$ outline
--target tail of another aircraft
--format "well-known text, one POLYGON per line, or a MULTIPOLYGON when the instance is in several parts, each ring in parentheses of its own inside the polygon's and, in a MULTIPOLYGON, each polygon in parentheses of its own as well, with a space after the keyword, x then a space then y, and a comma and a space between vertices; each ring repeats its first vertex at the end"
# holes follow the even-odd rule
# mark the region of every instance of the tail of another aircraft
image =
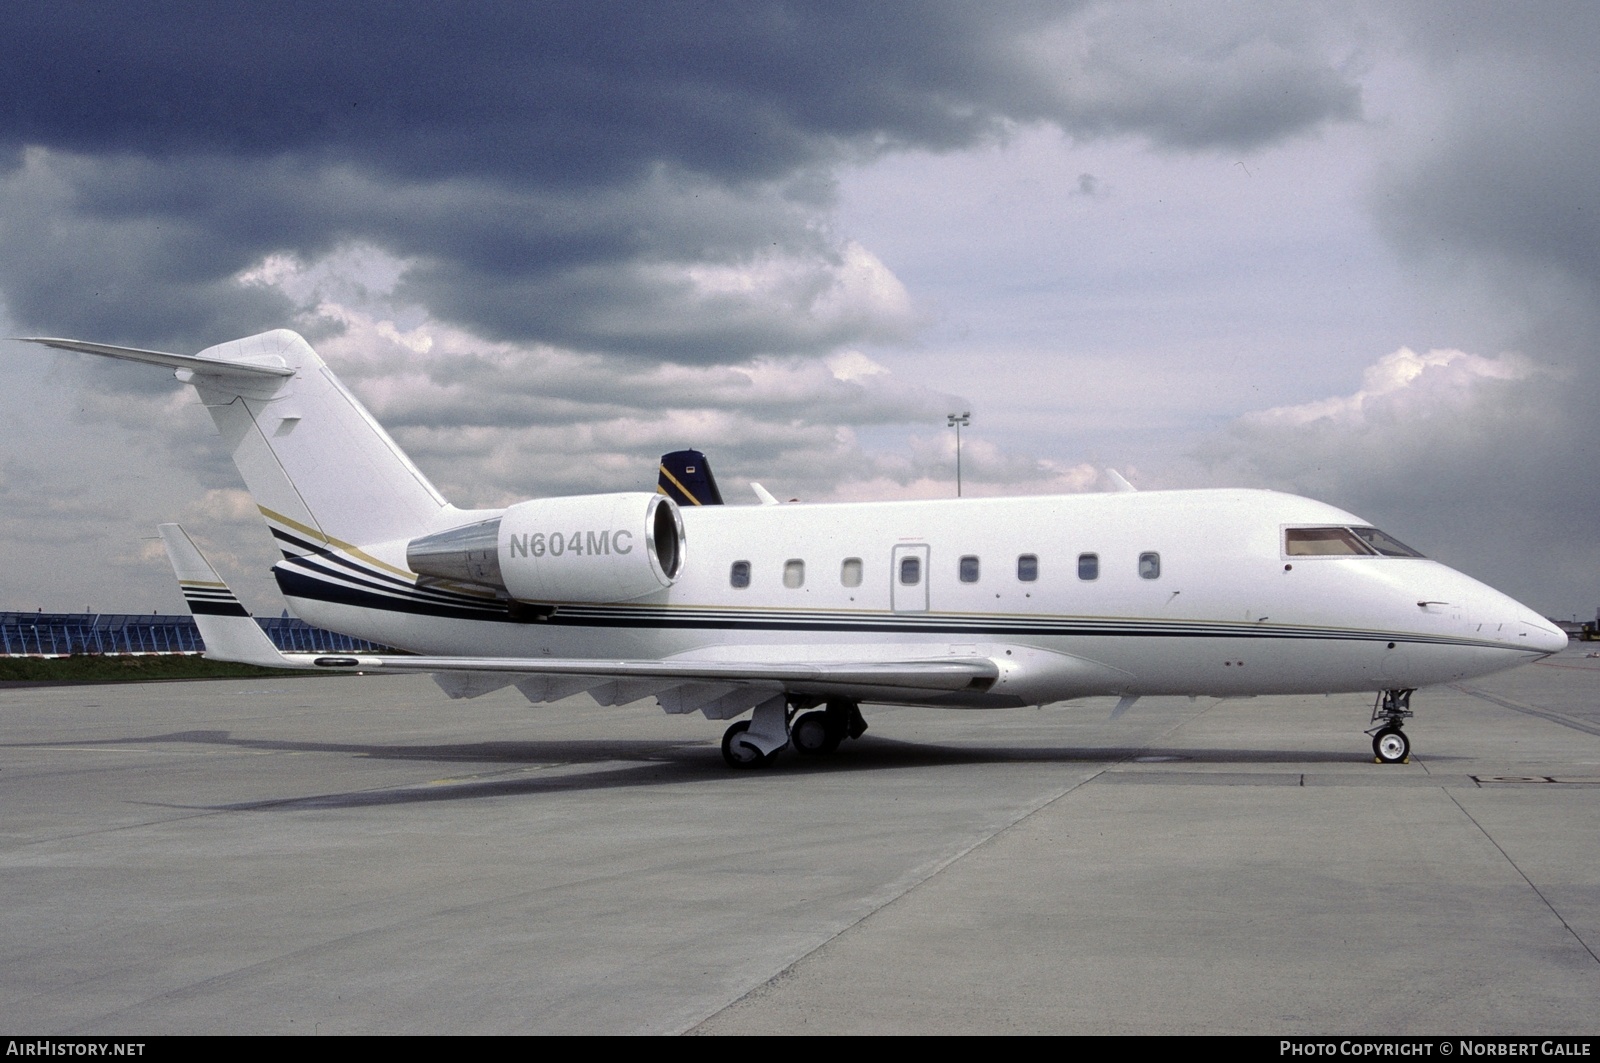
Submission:
POLYGON ((707 459, 703 453, 695 450, 682 450, 662 455, 659 466, 658 493, 668 496, 680 505, 723 505, 723 500, 707 459))
POLYGON ((277 330, 207 348, 197 355, 177 355, 59 339, 31 339, 46 346, 168 366, 194 387, 212 416, 256 504, 279 540, 294 553, 327 545, 377 544, 435 531, 449 505, 301 336, 289 330, 277 330))

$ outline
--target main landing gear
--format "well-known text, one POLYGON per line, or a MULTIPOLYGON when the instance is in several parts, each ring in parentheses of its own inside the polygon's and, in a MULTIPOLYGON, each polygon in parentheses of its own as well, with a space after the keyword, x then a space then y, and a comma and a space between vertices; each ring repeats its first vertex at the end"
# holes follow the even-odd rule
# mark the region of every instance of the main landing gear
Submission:
POLYGON ((1381 692, 1375 703, 1371 720, 1374 726, 1365 732, 1373 737, 1372 745, 1376 763, 1409 763, 1410 741, 1402 730, 1404 720, 1413 716, 1409 706, 1414 689, 1394 689, 1381 692))
POLYGON ((868 727, 855 701, 831 700, 821 709, 799 712, 779 697, 757 706, 751 720, 736 722, 727 729, 722 740, 722 752, 727 765, 736 768, 755 768, 770 765, 785 745, 792 745, 797 752, 806 756, 818 756, 835 752, 844 740, 858 738, 868 727))

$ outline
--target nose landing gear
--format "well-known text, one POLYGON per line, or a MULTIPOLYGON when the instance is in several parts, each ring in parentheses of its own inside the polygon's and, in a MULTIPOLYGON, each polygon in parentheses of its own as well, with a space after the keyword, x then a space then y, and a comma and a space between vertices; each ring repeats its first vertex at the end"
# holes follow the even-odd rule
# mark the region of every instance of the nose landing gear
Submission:
POLYGON ((1409 763, 1410 741, 1402 730, 1404 720, 1413 716, 1409 706, 1414 689, 1393 689, 1381 692, 1375 703, 1371 720, 1374 726, 1365 732, 1373 737, 1372 745, 1376 763, 1409 763))

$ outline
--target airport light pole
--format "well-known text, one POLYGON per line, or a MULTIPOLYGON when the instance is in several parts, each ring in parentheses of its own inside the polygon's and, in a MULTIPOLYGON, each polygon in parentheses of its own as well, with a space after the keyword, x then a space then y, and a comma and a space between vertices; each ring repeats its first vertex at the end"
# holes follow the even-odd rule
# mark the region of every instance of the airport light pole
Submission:
POLYGON ((962 496, 961 445, 961 428, 970 424, 970 410, 959 414, 952 413, 947 415, 947 426, 956 428, 956 462, 958 498, 962 496))

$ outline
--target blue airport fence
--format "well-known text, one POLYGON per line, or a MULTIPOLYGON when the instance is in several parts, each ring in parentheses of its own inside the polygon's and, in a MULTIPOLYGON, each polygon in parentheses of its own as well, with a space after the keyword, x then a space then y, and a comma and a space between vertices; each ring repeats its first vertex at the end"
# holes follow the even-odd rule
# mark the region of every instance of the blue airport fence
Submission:
MULTIPOLYGON (((7 656, 91 654, 198 653, 205 647, 192 616, 149 614, 88 614, 0 612, 0 652, 7 656)), ((375 643, 314 627, 296 618, 256 618, 257 623, 281 651, 348 653, 388 649, 375 643)))

